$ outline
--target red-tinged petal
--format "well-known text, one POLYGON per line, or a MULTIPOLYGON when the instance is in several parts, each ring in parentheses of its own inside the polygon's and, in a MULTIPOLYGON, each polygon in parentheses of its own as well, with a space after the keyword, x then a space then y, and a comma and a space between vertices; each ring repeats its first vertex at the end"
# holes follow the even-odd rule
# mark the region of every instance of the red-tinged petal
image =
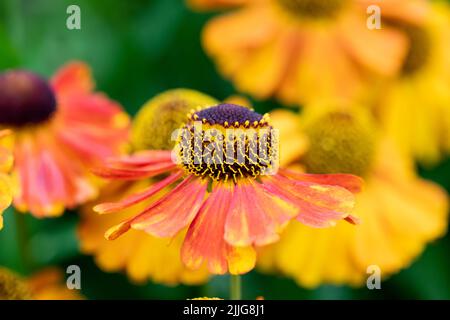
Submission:
POLYGON ((203 205, 199 213, 190 226, 183 244, 181 255, 183 263, 190 268, 197 269, 206 261, 209 271, 214 274, 224 274, 228 271, 227 254, 230 249, 228 244, 224 240, 224 228, 232 197, 232 189, 218 185, 213 191, 203 205))
POLYGON ((87 93, 91 91, 94 87, 93 81, 90 68, 86 64, 82 62, 72 62, 62 67, 52 78, 51 83, 55 91, 59 94, 64 94, 87 93))
POLYGON ((339 186, 344 188, 354 193, 362 192, 361 191, 364 183, 363 179, 357 176, 349 174, 308 174, 297 172, 291 170, 285 169, 280 169, 279 173, 284 176, 296 180, 314 183, 326 185, 339 186))
POLYGON ((348 216, 354 205, 354 197, 352 193, 345 189, 337 186, 323 185, 302 181, 296 181, 279 176, 272 176, 264 182, 263 187, 268 191, 297 206, 300 210, 297 220, 308 226, 317 227, 325 227, 334 225, 336 220, 343 219, 348 216))
POLYGON ((97 168, 92 170, 95 174, 103 178, 110 179, 132 180, 136 180, 140 179, 153 177, 172 170, 176 168, 175 164, 171 162, 167 162, 163 163, 158 163, 143 167, 132 169, 110 168, 97 168))
POLYGON ((282 226, 297 214, 297 210, 288 204, 283 202, 281 199, 277 200, 274 196, 269 194, 262 190, 258 183, 252 182, 241 183, 236 186, 236 191, 233 196, 233 200, 231 206, 225 225, 225 240, 231 245, 240 247, 254 245, 262 246, 277 241, 279 237, 278 232, 282 226))
POLYGON ((133 219, 132 226, 134 229, 143 230, 157 237, 172 237, 185 227, 190 224, 197 214, 204 200, 207 186, 207 181, 203 181, 191 176, 178 185, 169 193, 160 199, 133 219))
POLYGON ((130 156, 122 156, 114 158, 107 159, 107 165, 110 166, 123 168, 140 167, 160 162, 167 162, 171 161, 171 151, 159 150, 156 151, 153 150, 143 151, 130 156))
POLYGON ((105 235, 104 235, 107 240, 114 240, 126 232, 131 228, 130 220, 129 220, 121 223, 112 227, 106 231, 105 235))
POLYGON ((177 180, 184 174, 180 171, 175 173, 174 173, 163 180, 153 185, 146 190, 142 192, 134 194, 126 198, 119 202, 112 203, 105 203, 98 205, 94 207, 94 211, 100 214, 105 214, 119 211, 129 207, 145 200, 154 195, 163 189, 177 180))
POLYGON ((89 93, 87 94, 79 93, 75 95, 64 96, 59 99, 60 106, 59 113, 60 116, 67 118, 73 121, 78 121, 84 123, 96 123, 105 126, 111 126, 112 123, 117 115, 123 112, 123 110, 120 104, 110 99, 104 93, 89 93))

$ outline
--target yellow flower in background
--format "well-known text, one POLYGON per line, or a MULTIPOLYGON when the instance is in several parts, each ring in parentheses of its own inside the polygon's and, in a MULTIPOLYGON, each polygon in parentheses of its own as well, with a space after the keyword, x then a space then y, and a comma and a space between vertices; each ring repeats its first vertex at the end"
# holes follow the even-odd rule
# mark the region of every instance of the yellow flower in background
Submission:
POLYGON ((2 214, 5 209, 11 204, 13 194, 11 180, 9 174, 13 164, 13 159, 9 144, 7 140, 6 136, 10 135, 10 132, 6 130, 2 130, 0 133, 0 231, 3 226, 3 219, 2 214))
POLYGON ((64 280, 63 274, 58 268, 48 268, 42 270, 28 278, 25 278, 4 267, 0 267, 0 300, 79 300, 83 298, 77 290, 72 290, 68 289, 64 280))
POLYGON ((280 148, 291 150, 291 143, 283 143, 283 138, 302 131, 309 141, 309 146, 306 152, 302 153, 295 150, 287 157, 281 159, 282 164, 289 164, 300 172, 328 173, 343 172, 360 174, 366 182, 362 192, 356 195, 355 215, 361 218, 361 224, 356 227, 349 227, 340 221, 334 229, 309 229, 294 221, 288 226, 278 243, 261 252, 260 267, 267 271, 277 270, 293 278, 302 286, 314 287, 324 283, 362 285, 367 277, 366 268, 371 265, 379 266, 384 278, 410 265, 415 258, 424 250, 426 244, 445 234, 447 225, 448 207, 448 197, 440 187, 417 176, 412 159, 404 156, 382 132, 378 132, 369 115, 356 107, 353 111, 337 109, 325 110, 313 114, 310 112, 301 117, 287 111, 275 111, 272 117, 275 125, 281 127, 280 140, 280 148))
MULTIPOLYGON (((179 283, 190 284, 198 284, 206 281, 209 275, 205 268, 195 271, 188 270, 182 263, 180 257, 180 249, 184 235, 180 234, 173 239, 158 238, 143 232, 132 230, 120 238, 114 241, 109 241, 104 238, 104 232, 113 225, 117 224, 126 219, 136 215, 145 208, 148 201, 116 214, 106 215, 99 215, 92 210, 92 203, 86 205, 82 208, 79 235, 82 253, 94 255, 96 262, 102 270, 111 272, 125 270, 130 279, 135 282, 143 282, 150 278, 154 282, 172 285, 179 283)), ((215 99, 197 91, 186 89, 173 89, 160 94, 149 100, 140 110, 133 121, 131 144, 133 150, 154 149, 171 150, 174 143, 171 139, 172 132, 184 123, 190 109, 219 103, 215 99)), ((140 182, 124 181, 113 182, 103 188, 97 202, 113 202, 133 194, 150 186, 154 181, 148 179, 140 182)))
POLYGON ((82 300, 84 298, 77 289, 70 289, 67 287, 63 272, 59 268, 48 267, 34 274, 30 277, 26 279, 26 284, 30 290, 32 300, 82 300))
POLYGON ((94 85, 89 67, 80 61, 68 64, 58 71, 49 82, 34 73, 22 70, 9 70, 0 74, 0 128, 11 128, 14 133, 14 166, 13 175, 19 189, 14 199, 14 205, 22 212, 30 211, 36 217, 60 216, 66 207, 73 207, 94 197, 97 192, 97 180, 90 172, 91 167, 99 164, 107 157, 118 154, 127 137, 128 129, 128 118, 119 105, 101 93, 94 92, 94 85))
POLYGON ((198 91, 187 89, 173 89, 160 94, 148 101, 140 110, 133 121, 131 143, 134 150, 171 150, 175 143, 172 139, 172 132, 179 127, 185 122, 187 115, 191 109, 199 107, 205 107, 220 103, 215 99, 198 91))
MULTIPOLYGON (((180 257, 180 250, 184 234, 180 234, 173 239, 159 238, 137 230, 132 230, 115 241, 107 241, 104 236, 105 231, 113 225, 118 224, 122 221, 134 216, 145 208, 145 203, 139 205, 123 211, 117 214, 100 215, 92 210, 92 202, 81 208, 81 221, 78 232, 81 250, 85 254, 94 255, 96 264, 104 271, 109 272, 125 271, 127 275, 133 282, 142 283, 149 279, 154 282, 169 285, 174 285, 179 283, 188 284, 199 284, 205 282, 208 278, 208 273, 206 269, 195 271, 188 270, 182 263, 180 257)), ((99 202, 119 201, 122 197, 131 195, 148 187, 151 182, 114 182, 104 188, 98 199, 99 202)))
POLYGON ((394 137, 399 146, 423 162, 430 164, 439 160, 443 151, 450 152, 450 43, 449 39, 450 29, 450 6, 446 3, 434 2, 424 21, 400 25, 411 40, 411 46, 399 77, 387 85, 380 94, 379 103, 379 116, 388 134, 394 137))
POLYGON ((203 36, 203 43, 206 51, 215 61, 220 72, 234 83, 239 90, 249 93, 259 99, 263 99, 273 96, 288 104, 301 104, 328 97, 345 99, 365 96, 371 82, 380 77, 389 77, 395 75, 400 69, 408 47, 407 37, 398 29, 384 24, 381 30, 370 30, 367 26, 367 7, 374 4, 381 6, 382 16, 401 21, 420 20, 426 10, 426 3, 421 0, 372 1, 362 0, 247 0, 240 1, 226 0, 190 0, 189 2, 195 8, 221 7, 226 5, 238 7, 229 13, 213 19, 206 25, 203 36))

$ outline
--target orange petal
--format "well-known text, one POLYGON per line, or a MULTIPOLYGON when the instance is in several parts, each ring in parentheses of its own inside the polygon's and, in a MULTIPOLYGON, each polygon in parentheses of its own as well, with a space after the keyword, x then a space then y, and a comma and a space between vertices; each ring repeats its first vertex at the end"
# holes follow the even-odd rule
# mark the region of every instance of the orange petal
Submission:
POLYGON ((279 170, 281 175, 297 180, 326 185, 339 186, 345 188, 353 193, 357 193, 361 191, 364 183, 363 179, 357 176, 349 174, 308 174, 297 172, 291 170, 285 169, 279 170))
POLYGON ((183 245, 181 254, 183 262, 190 268, 196 269, 200 267, 206 259, 209 271, 214 274, 223 274, 227 272, 227 253, 229 249, 229 245, 224 240, 224 227, 227 214, 229 210, 232 194, 232 189, 219 185, 213 191, 202 207, 199 213, 192 223, 189 228, 183 245))
POLYGON ((282 206, 281 200, 278 201, 271 195, 262 190, 258 183, 250 182, 247 184, 238 184, 234 194, 229 214, 228 214, 225 226, 225 240, 231 245, 240 247, 254 245, 262 246, 277 241, 279 237, 278 232, 283 225, 296 215, 297 211, 296 209, 287 205, 282 206))
POLYGON ((337 34, 341 37, 343 44, 347 47, 350 54, 355 60, 376 73, 387 76, 395 75, 399 70, 403 64, 404 59, 408 49, 408 41, 405 35, 399 31, 385 26, 379 30, 370 30, 365 26, 367 17, 365 14, 361 16, 354 15, 346 17, 345 22, 342 24, 341 29, 337 34))
POLYGON ((307 225, 314 227, 325 227, 334 225, 336 220, 342 219, 348 216, 354 205, 354 198, 353 194, 344 188, 327 185, 323 185, 301 181, 292 180, 278 176, 274 176, 269 179, 265 180, 263 186, 266 190, 297 206, 300 210, 297 220, 307 225))
POLYGON ((93 173, 103 178, 110 179, 132 180, 136 180, 144 178, 154 177, 155 176, 172 170, 176 168, 175 164, 171 162, 166 162, 164 163, 158 163, 139 168, 131 169, 109 168, 98 168, 92 169, 93 173))
POLYGON ((186 179, 178 185, 169 193, 156 202, 133 219, 132 226, 134 229, 143 230, 153 235, 160 237, 171 237, 175 235, 182 229, 191 223, 197 214, 204 200, 207 186, 207 182, 196 178, 191 177, 186 179))
POLYGON ((105 203, 95 206, 93 210, 101 214, 105 214, 119 211, 134 205, 147 199, 160 191, 177 180, 184 174, 180 171, 171 175, 157 183, 156 183, 143 192, 137 193, 129 196, 119 202, 115 202, 105 203))
POLYGON ((93 80, 91 76, 91 71, 88 65, 82 62, 76 61, 67 64, 60 69, 51 79, 51 83, 58 95, 64 95, 74 93, 87 93, 93 90, 94 86, 93 80))

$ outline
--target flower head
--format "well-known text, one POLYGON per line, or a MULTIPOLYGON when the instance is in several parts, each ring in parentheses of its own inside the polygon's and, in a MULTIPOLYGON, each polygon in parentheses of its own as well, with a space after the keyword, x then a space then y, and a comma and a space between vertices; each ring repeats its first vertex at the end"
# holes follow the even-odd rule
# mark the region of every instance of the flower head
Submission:
POLYGON ((291 113, 289 118, 285 111, 275 111, 272 116, 274 124, 281 127, 280 140, 283 145, 284 138, 302 132, 309 141, 307 150, 302 152, 295 151, 287 157, 281 159, 281 163, 287 165, 300 175, 308 169, 325 174, 337 171, 359 174, 365 179, 365 186, 361 193, 357 194, 354 214, 361 218, 362 223, 356 228, 350 228, 345 224, 339 222, 335 228, 313 230, 295 222, 289 225, 283 233, 279 242, 261 251, 260 267, 266 270, 278 270, 293 278, 302 286, 313 287, 326 283, 339 284, 364 285, 367 278, 367 266, 376 265, 381 269, 383 279, 409 265, 424 249, 426 244, 443 235, 446 231, 448 212, 448 198, 444 190, 432 183, 417 177, 412 159, 405 156, 375 123, 371 116, 364 112, 331 108, 319 114, 307 114, 300 117, 291 113), (354 149, 351 143, 356 143, 360 148, 354 149), (357 160, 349 163, 348 158, 357 160), (366 146, 370 148, 361 153, 366 146))
POLYGON ((76 290, 72 290, 68 288, 64 278, 64 273, 59 269, 55 267, 49 267, 39 271, 26 279, 26 283, 31 293, 32 300, 81 300, 85 298, 76 290))
POLYGON ((291 219, 296 218, 307 226, 322 227, 333 225, 337 220, 344 219, 354 223, 355 218, 349 215, 353 205, 353 194, 346 189, 357 189, 361 179, 350 175, 323 176, 319 175, 299 175, 295 178, 287 171, 274 172, 276 155, 276 134, 272 136, 269 116, 259 114, 247 108, 228 104, 221 104, 206 109, 192 110, 188 115, 187 121, 178 132, 173 159, 171 151, 143 151, 130 156, 110 159, 107 167, 97 171, 103 177, 114 179, 137 180, 160 176, 157 183, 116 203, 105 203, 95 207, 96 211, 103 214, 121 211, 156 195, 163 189, 176 183, 173 189, 159 197, 138 214, 109 229, 105 238, 114 240, 131 229, 143 230, 157 237, 171 237, 188 228, 181 251, 182 260, 189 268, 197 269, 205 263, 211 273, 220 274, 228 272, 235 274, 244 273, 254 268, 256 257, 254 247, 276 242, 279 232, 291 219))
POLYGON ((89 172, 89 168, 102 162, 105 158, 119 153, 120 149, 126 138, 128 119, 119 105, 102 94, 93 92, 94 87, 89 69, 84 63, 74 62, 63 67, 49 82, 37 75, 28 71, 16 70, 6 71, 0 75, 0 127, 13 129, 15 142, 13 151, 15 160, 13 173, 18 185, 19 192, 15 195, 14 204, 20 211, 29 211, 34 215, 40 217, 60 215, 66 207, 72 207, 94 197, 97 191, 96 180, 89 172))
POLYGON ((207 95, 197 91, 188 89, 176 89, 169 90, 149 100, 140 110, 133 121, 131 142, 134 150, 144 150, 148 149, 157 150, 169 150, 173 148, 175 142, 171 140, 171 133, 185 122, 186 115, 192 108, 205 107, 217 104, 217 100, 207 95))
POLYGON ((415 157, 425 164, 434 164, 441 158, 442 154, 450 152, 450 45, 448 39, 448 35, 450 31, 450 6, 446 3, 433 2, 424 19, 396 24, 407 36, 411 44, 399 75, 392 81, 385 84, 379 101, 377 112, 382 123, 388 134, 393 137, 395 141, 403 151, 415 157))
MULTIPOLYGON (((174 239, 158 238, 138 230, 131 230, 125 235, 114 241, 107 241, 104 237, 105 230, 111 226, 138 214, 154 201, 156 197, 151 197, 136 205, 125 209, 115 215, 98 215, 92 210, 93 202, 85 204, 82 208, 78 235, 83 253, 93 255, 97 264, 103 271, 112 272, 124 270, 130 279, 134 282, 141 283, 150 279, 155 282, 170 285, 181 283, 188 284, 198 284, 207 280, 209 275, 205 267, 195 271, 187 269, 180 260, 180 250, 186 231, 181 232, 174 239)), ((171 140, 171 133, 186 122, 186 114, 193 108, 212 105, 218 103, 215 99, 197 91, 186 89, 175 89, 166 91, 154 97, 145 103, 133 120, 131 128, 132 133, 130 143, 134 151, 150 150, 154 149, 171 150, 175 142, 171 140)), ((103 187, 96 202, 117 201, 124 197, 129 196, 158 182, 158 179, 143 179, 136 181, 114 181, 103 187)), ((171 188, 167 188, 161 192, 169 192, 171 188)))
POLYGON ((82 298, 76 291, 68 289, 63 280, 63 274, 58 268, 49 268, 42 270, 28 278, 25 278, 5 268, 0 268, 0 300, 78 300, 82 298))
POLYGON ((213 19, 206 25, 203 36, 203 44, 206 51, 216 63, 219 70, 226 78, 230 79, 240 91, 247 92, 260 99, 275 97, 285 103, 298 105, 326 98, 341 98, 346 99, 365 98, 375 81, 380 78, 389 78, 399 72, 407 52, 408 40, 404 33, 393 25, 384 24, 380 30, 370 30, 367 25, 367 10, 369 6, 376 5, 380 7, 384 19, 399 21, 409 21, 422 18, 426 9, 426 1, 418 0, 372 1, 356 0, 204 0, 190 0, 195 8, 236 7, 231 12, 213 19))

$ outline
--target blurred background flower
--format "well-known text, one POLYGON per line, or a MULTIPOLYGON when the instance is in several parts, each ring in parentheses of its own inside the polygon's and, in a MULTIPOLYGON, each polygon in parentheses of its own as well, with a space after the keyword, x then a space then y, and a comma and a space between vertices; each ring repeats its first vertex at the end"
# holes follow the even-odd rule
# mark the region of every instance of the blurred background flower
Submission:
POLYGON ((61 270, 54 268, 47 268, 36 273, 32 276, 28 278, 24 278, 12 271, 2 267, 0 269, 0 300, 79 300, 83 298, 77 290, 71 290, 67 288, 61 270))
POLYGON ((59 70, 49 83, 39 76, 28 71, 18 70, 10 70, 0 74, 0 125, 13 130, 15 136, 14 143, 14 164, 13 173, 18 185, 18 191, 14 198, 14 206, 22 212, 29 212, 38 217, 61 215, 66 207, 71 208, 96 196, 96 187, 93 175, 89 171, 93 166, 98 165, 108 157, 119 153, 121 145, 125 142, 127 134, 128 118, 117 103, 110 100, 104 95, 93 92, 94 85, 88 66, 79 62, 72 62, 59 70))
MULTIPOLYGON (((372 110, 376 128, 390 137, 375 136, 373 147, 365 149, 361 138, 351 152, 361 152, 361 158, 350 161, 369 178, 360 200, 371 205, 374 217, 364 218, 359 228, 370 229, 363 221, 379 223, 380 216, 389 220, 390 229, 371 228, 369 236, 360 237, 366 242, 344 248, 354 253, 353 258, 338 258, 342 251, 325 252, 326 245, 339 234, 336 247, 356 235, 341 233, 346 227, 338 225, 335 230, 318 230, 317 234, 302 234, 309 239, 318 239, 317 252, 312 261, 325 269, 315 269, 313 264, 300 266, 316 271, 309 278, 298 273, 300 263, 287 264, 285 258, 276 260, 276 272, 269 273, 253 270, 244 279, 244 299, 262 295, 267 299, 282 298, 290 299, 405 298, 415 299, 450 298, 450 242, 448 234, 439 238, 445 231, 444 190, 450 190, 450 161, 448 157, 448 131, 447 75, 448 48, 446 18, 449 2, 405 0, 369 1, 382 6, 382 31, 369 33, 365 26, 367 2, 347 0, 338 15, 324 19, 314 13, 326 12, 319 1, 189 0, 189 6, 179 0, 114 1, 105 6, 103 1, 76 0, 81 10, 81 30, 67 30, 66 25, 66 10, 73 0, 6 1, 0 2, 0 69, 4 72, 9 69, 29 70, 47 80, 62 66, 73 60, 85 61, 91 68, 98 90, 123 106, 133 116, 150 97, 172 88, 194 88, 222 101, 244 90, 250 103, 260 114, 285 107, 282 103, 295 104, 297 114, 315 104, 315 100, 337 95, 343 99, 358 98, 364 102, 344 106, 362 105, 372 110), (381 290, 350 287, 343 283, 362 284, 364 276, 362 264, 371 257, 387 266, 381 290), (286 51, 297 57, 285 59, 283 40, 301 28, 305 56, 298 47, 286 51), (404 70, 414 66, 416 46, 419 50, 418 57, 429 55, 425 67, 406 76, 404 70), (356 277, 341 269, 324 264, 325 259, 350 263, 356 277), (298 24, 288 10, 310 12, 298 24), (418 29, 426 30, 430 50, 424 48, 418 29), (418 235, 402 231, 400 222, 418 231, 418 235), (365 246, 373 248, 374 253, 360 254, 365 246), (254 9, 264 13, 265 21, 252 13, 254 9), (243 62, 244 74, 232 64, 243 62), (396 214, 379 210, 381 203, 396 214), (221 26, 234 20, 233 24, 228 31, 221 26)), ((110 255, 96 228, 113 216, 94 217, 88 212, 79 213, 72 210, 57 219, 36 219, 31 215, 16 216, 10 206, 3 215, 5 222, 0 235, 0 264, 28 278, 48 266, 58 266, 63 271, 70 264, 79 265, 82 271, 82 295, 88 298, 134 298, 185 299, 191 297, 228 297, 228 278, 210 277, 208 282, 196 285, 174 284, 168 286, 159 284, 144 264, 135 280, 130 271, 131 259, 125 260, 118 249, 107 261, 116 266, 102 266, 100 255, 110 255), (79 238, 78 231, 88 227, 90 239, 79 238), (129 274, 104 272, 109 268, 129 274)), ((303 126, 303 115, 284 117, 299 120, 285 122, 282 127, 292 129, 281 155, 294 170, 305 170, 305 158, 313 149, 320 153, 324 151, 311 145, 303 126)), ((103 189, 102 199, 116 193, 117 184, 103 189)), ((277 251, 277 255, 288 255, 291 248, 277 251)), ((345 152, 336 152, 333 157, 346 157, 345 152)), ((288 229, 287 236, 299 237, 288 229)), ((330 160, 325 169, 334 169, 330 160)))
POLYGON ((387 20, 386 23, 396 25, 402 29, 410 40, 410 44, 407 55, 400 72, 396 77, 381 87, 381 92, 377 99, 375 112, 380 118, 388 134, 396 140, 397 144, 403 151, 411 154, 425 164, 431 165, 442 159, 442 154, 448 154, 450 150, 450 44, 448 40, 450 32, 450 7, 445 3, 438 1, 431 4, 423 20, 418 21, 402 22, 387 20))
POLYGON ((383 279, 409 265, 424 249, 427 243, 444 235, 447 229, 448 219, 448 197, 445 191, 433 183, 417 177, 410 157, 404 156, 383 132, 377 131, 374 119, 365 110, 332 108, 318 112, 316 107, 300 117, 288 111, 274 111, 273 122, 281 127, 281 147, 288 148, 288 144, 283 142, 283 138, 302 131, 309 141, 309 147, 304 153, 293 151, 297 157, 290 155, 280 161, 300 171, 325 174, 339 172, 356 174, 364 178, 365 184, 363 191, 357 195, 355 213, 361 220, 361 224, 355 228, 349 227, 344 223, 339 223, 335 228, 319 230, 311 230, 295 223, 291 224, 283 234, 280 242, 262 251, 261 268, 267 270, 279 270, 292 277, 301 285, 308 287, 315 287, 323 283, 344 284, 359 286, 365 285, 368 266, 375 265, 381 269, 383 279), (289 121, 293 125, 284 125, 289 121))
MULTIPOLYGON (((378 76, 388 77, 394 75, 399 71, 408 46, 406 37, 396 28, 388 26, 374 32, 367 27, 367 8, 373 1, 336 0, 332 1, 308 0, 248 0, 246 1, 228 1, 230 6, 239 4, 238 8, 230 13, 213 19, 206 25, 203 36, 203 43, 207 52, 215 61, 220 72, 226 77, 232 80, 237 89, 247 92, 260 99, 274 96, 287 104, 301 104, 326 97, 359 98, 366 93, 378 76)), ((396 1, 396 6, 402 6, 402 11, 381 1, 376 2, 381 8, 383 14, 399 20, 409 19, 414 15, 420 15, 419 9, 415 6, 406 5, 410 0, 405 1, 396 1)), ((227 3, 227 1, 192 1, 194 6, 212 7, 227 3)))

